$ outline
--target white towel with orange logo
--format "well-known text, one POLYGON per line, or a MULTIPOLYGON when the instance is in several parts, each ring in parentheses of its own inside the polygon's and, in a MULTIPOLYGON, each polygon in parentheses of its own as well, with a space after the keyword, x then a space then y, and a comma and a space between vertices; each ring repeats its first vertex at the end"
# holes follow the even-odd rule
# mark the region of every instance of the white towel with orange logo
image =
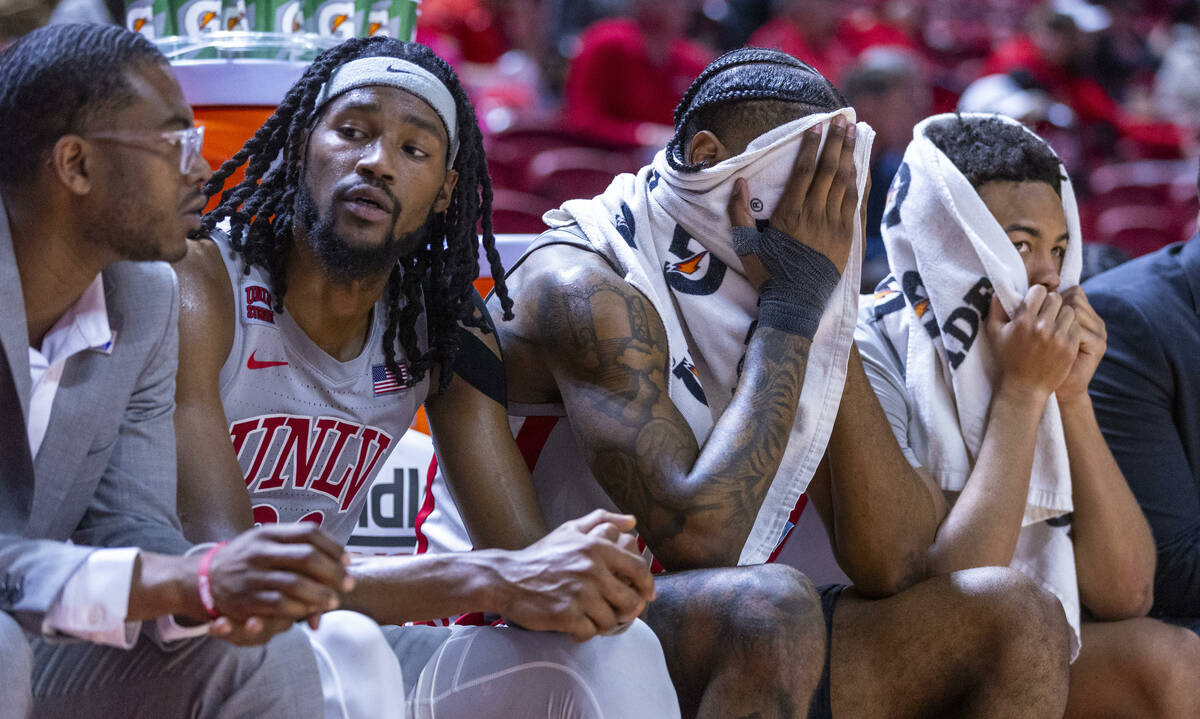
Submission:
MULTIPOLYGON (((623 272, 625 280, 649 298, 667 330, 671 365, 670 396, 702 446, 733 396, 753 321, 757 318, 757 290, 747 279, 732 244, 727 208, 736 177, 747 179, 754 218, 768 219, 788 179, 803 132, 814 125, 825 125, 840 113, 854 122, 854 110, 847 108, 834 113, 808 116, 779 127, 755 139, 743 153, 711 167, 688 173, 673 170, 662 152, 636 175, 621 174, 603 194, 589 200, 572 200, 543 217, 551 228, 578 224, 592 246, 623 272)), ((850 258, 842 278, 829 301, 810 351, 799 409, 783 459, 740 555, 741 565, 766 562, 783 535, 787 519, 822 458, 840 402, 856 317, 863 237, 857 223, 850 258)), ((874 131, 859 122, 855 152, 860 203, 863 198, 874 131)))

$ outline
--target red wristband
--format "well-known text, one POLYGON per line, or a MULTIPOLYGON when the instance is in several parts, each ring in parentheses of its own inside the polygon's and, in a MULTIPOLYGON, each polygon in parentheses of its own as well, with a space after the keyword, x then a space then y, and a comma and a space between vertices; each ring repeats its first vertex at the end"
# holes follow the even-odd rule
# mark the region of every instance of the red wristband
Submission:
POLYGON ((220 542, 208 550, 201 559, 198 570, 198 589, 201 602, 208 616, 214 620, 220 617, 221 613, 217 610, 211 589, 210 566, 215 553, 227 544, 227 542, 220 542))

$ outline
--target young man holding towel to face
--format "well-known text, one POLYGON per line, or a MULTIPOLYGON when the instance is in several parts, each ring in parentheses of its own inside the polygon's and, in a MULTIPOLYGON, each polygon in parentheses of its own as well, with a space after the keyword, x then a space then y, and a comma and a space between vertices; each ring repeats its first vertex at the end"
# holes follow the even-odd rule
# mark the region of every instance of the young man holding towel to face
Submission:
MULTIPOLYGON (((717 59, 695 80, 675 114, 675 139, 636 175, 620 175, 599 198, 572 201, 546 216, 553 229, 542 235, 507 277, 516 318, 497 324, 506 367, 510 418, 532 474, 542 512, 551 520, 589 502, 636 514, 642 539, 666 572, 657 578, 658 599, 644 617, 664 644, 670 666, 705 666, 705 672, 675 677, 685 715, 712 716, 713 687, 729 692, 737 666, 757 661, 748 641, 796 625, 782 598, 765 579, 785 568, 756 566, 695 573, 676 570, 763 563, 776 551, 791 512, 806 489, 824 517, 840 561, 857 586, 821 590, 828 642, 823 675, 808 717, 980 716, 1003 717, 1061 716, 1066 690, 1066 627, 1052 599, 1015 571, 1003 568, 976 569, 924 582, 925 549, 933 540, 941 499, 904 460, 865 378, 852 341, 862 237, 859 213, 872 131, 858 124, 835 89, 810 67, 781 52, 743 48, 717 59)), ((444 487, 435 483, 428 499, 429 521, 443 537, 452 520, 444 487)), ((791 694, 813 658, 765 674, 791 694)), ((470 485, 453 486, 466 517, 481 517, 470 485)), ((760 716, 804 716, 804 706, 766 705, 760 716)), ((492 521, 520 525, 523 519, 493 515, 492 521)))
POLYGON ((1143 617, 1151 603, 1155 549, 1146 523, 1102 437, 1086 390, 1105 349, 1105 327, 1078 284, 1082 243, 1072 187, 1056 156, 1042 140, 1015 121, 994 115, 939 115, 919 123, 892 190, 882 229, 892 271, 873 297, 864 298, 856 336, 867 373, 908 461, 944 490, 949 507, 927 556, 932 572, 947 573, 985 565, 1017 568, 1057 597, 1070 628, 1072 662, 1067 717, 1193 717, 1200 713, 1200 690, 1193 679, 1200 664, 1200 642, 1192 632, 1143 617))

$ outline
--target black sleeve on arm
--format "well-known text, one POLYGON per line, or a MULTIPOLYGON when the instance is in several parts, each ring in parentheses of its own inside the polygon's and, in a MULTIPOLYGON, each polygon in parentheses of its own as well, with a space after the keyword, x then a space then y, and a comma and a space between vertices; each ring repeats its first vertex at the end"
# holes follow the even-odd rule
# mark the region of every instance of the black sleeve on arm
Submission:
MULTIPOLYGON (((460 324, 458 328, 458 341, 459 347, 451 370, 477 390, 495 401, 502 407, 507 407, 507 387, 503 361, 469 329, 460 324)), ((498 347, 498 335, 482 298, 474 297, 474 303, 477 313, 482 314, 488 333, 497 338, 498 347)))
POLYGON ((1113 295, 1094 293, 1089 299, 1108 325, 1108 347, 1089 387, 1098 422, 1113 455, 1152 528, 1157 550, 1154 616, 1200 617, 1200 499, 1171 408, 1177 393, 1173 384, 1173 371, 1150 321, 1132 304, 1113 295))

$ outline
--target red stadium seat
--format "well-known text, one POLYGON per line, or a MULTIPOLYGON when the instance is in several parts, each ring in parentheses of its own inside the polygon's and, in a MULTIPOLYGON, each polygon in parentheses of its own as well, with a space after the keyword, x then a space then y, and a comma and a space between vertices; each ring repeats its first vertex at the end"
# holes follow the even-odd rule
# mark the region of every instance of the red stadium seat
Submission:
POLYGON ((586 143, 574 134, 562 128, 557 121, 519 123, 501 132, 485 137, 485 148, 494 186, 521 191, 529 191, 527 172, 531 160, 541 152, 549 149, 578 146, 586 143))
POLYGON ((528 174, 530 164, 534 158, 545 151, 566 148, 580 148, 621 153, 636 152, 636 148, 612 147, 564 128, 559 117, 537 119, 525 119, 502 131, 485 137, 485 149, 487 153, 489 169, 493 177, 493 184, 497 187, 522 191, 533 191, 528 174))
POLYGON ((541 218, 544 212, 557 206, 553 200, 541 196, 496 188, 493 192, 492 219, 494 233, 527 234, 538 234, 547 229, 541 218))
POLYGON ((1092 172, 1088 179, 1088 186, 1091 193, 1097 197, 1133 189, 1162 193, 1164 197, 1170 197, 1173 186, 1183 182, 1195 187, 1196 169, 1194 160, 1140 160, 1129 162, 1110 164, 1099 167, 1092 172))
POLYGON ((485 141, 488 168, 492 179, 493 186, 523 192, 529 191, 528 167, 532 159, 540 152, 550 148, 571 146, 570 142, 553 134, 543 136, 523 133, 517 137, 493 138, 485 141))
POLYGON ((1196 172, 1194 160, 1140 160, 1101 166, 1090 174, 1088 184, 1092 194, 1086 204, 1095 211, 1094 240, 1121 248, 1132 256, 1144 254, 1178 239, 1195 220, 1197 203, 1195 186, 1196 172))
MULTIPOLYGON (((1170 205, 1126 205, 1104 209, 1098 216, 1096 222, 1097 241, 1122 249, 1133 258, 1151 252, 1179 239, 1187 227, 1188 217, 1185 212, 1170 205)), ((1193 208, 1192 213, 1193 221, 1195 212, 1193 208)))
POLYGON ((486 141, 489 155, 496 154, 513 155, 528 160, 543 150, 561 147, 577 146, 581 142, 575 134, 560 127, 556 121, 532 124, 520 124, 488 137, 486 141))
POLYGON ((1198 232, 1198 222, 1196 217, 1193 217, 1184 227, 1184 228, 1178 239, 1182 241, 1186 241, 1192 238, 1198 232))
POLYGON ((611 182, 614 176, 623 172, 635 172, 638 168, 638 161, 629 154, 582 147, 548 149, 538 154, 531 162, 529 168, 529 181, 532 190, 559 203, 575 198, 590 198, 603 192, 611 182))
POLYGON ((1123 206, 1154 206, 1166 205, 1172 202, 1170 185, 1120 185, 1102 193, 1097 193, 1090 198, 1091 202, 1102 211, 1104 208, 1123 206))

